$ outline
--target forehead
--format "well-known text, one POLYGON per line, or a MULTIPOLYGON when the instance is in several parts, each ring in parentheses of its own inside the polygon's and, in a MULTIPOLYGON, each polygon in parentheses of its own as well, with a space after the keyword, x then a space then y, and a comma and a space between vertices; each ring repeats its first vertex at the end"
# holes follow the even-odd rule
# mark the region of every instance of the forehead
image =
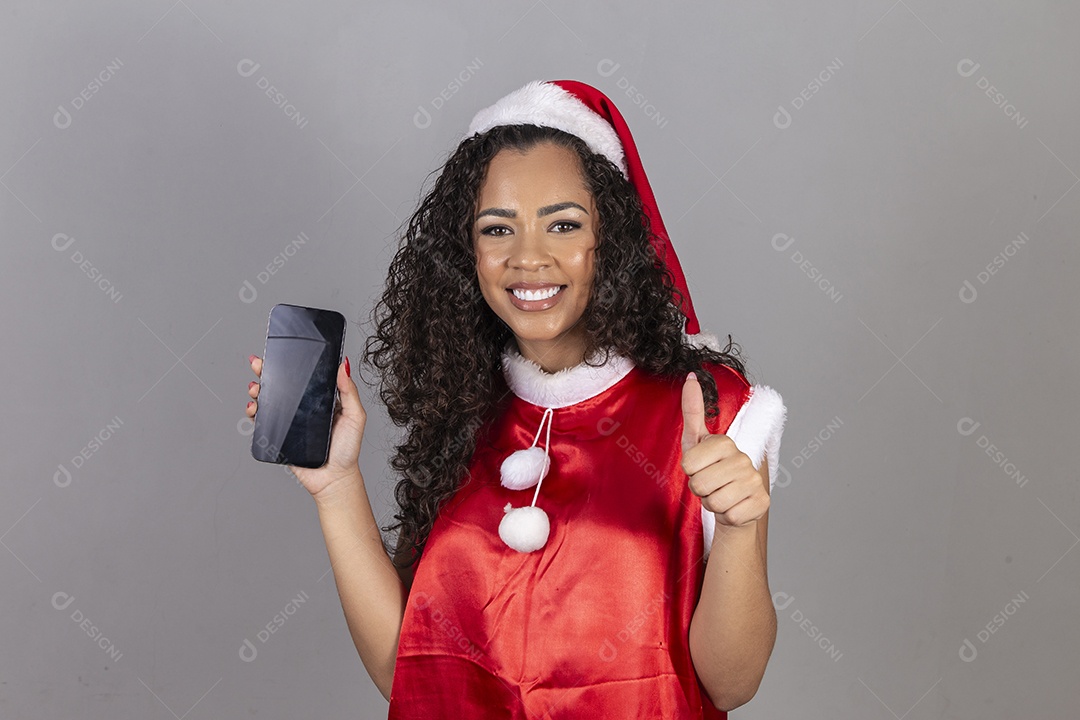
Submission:
POLYGON ((590 194, 585 182, 580 160, 574 150, 548 143, 541 143, 523 152, 515 149, 503 149, 494 156, 490 163, 480 191, 480 200, 502 199, 507 202, 515 198, 522 202, 544 202, 555 195, 565 195, 577 198, 588 198, 590 194))

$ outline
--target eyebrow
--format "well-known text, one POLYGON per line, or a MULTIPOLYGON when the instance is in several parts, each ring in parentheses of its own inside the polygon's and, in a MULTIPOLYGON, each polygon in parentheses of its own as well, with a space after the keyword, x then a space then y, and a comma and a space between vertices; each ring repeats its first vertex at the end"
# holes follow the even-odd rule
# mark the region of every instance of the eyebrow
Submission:
MULTIPOLYGON (((582 206, 576 202, 568 201, 540 207, 537 212, 537 216, 541 217, 562 210, 573 207, 578 209, 588 214, 588 211, 582 206)), ((513 218, 517 217, 516 211, 504 208, 488 208, 478 213, 477 218, 489 215, 507 218, 513 218)))

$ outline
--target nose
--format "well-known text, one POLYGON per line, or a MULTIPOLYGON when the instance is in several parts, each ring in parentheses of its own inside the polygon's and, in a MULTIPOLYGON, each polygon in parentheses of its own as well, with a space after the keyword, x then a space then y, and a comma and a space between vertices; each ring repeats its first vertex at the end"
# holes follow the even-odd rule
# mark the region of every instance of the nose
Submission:
POLYGON ((536 269, 551 266, 551 257, 544 231, 531 228, 523 228, 516 236, 509 260, 511 267, 526 269, 536 269))

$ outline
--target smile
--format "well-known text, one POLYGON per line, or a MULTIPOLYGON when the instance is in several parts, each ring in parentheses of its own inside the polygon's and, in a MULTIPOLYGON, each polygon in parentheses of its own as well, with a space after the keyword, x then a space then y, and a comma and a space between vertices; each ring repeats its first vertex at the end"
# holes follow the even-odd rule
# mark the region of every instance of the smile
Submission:
POLYGON ((516 288, 507 290, 513 305, 519 309, 527 311, 534 311, 545 310, 557 304, 561 298, 562 292, 566 286, 560 286, 534 290, 516 288))

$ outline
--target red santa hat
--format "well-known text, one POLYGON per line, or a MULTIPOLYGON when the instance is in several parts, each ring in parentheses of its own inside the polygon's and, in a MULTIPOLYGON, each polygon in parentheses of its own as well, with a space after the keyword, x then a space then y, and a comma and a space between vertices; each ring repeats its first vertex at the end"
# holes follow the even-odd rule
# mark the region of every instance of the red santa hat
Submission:
POLYGON ((659 256, 670 271, 682 296, 680 308, 686 319, 684 333, 691 345, 721 349, 717 336, 700 330, 685 277, 665 227, 631 133, 623 117, 612 101, 601 91, 583 82, 571 80, 537 81, 530 82, 477 113, 470 124, 466 137, 481 133, 500 125, 529 124, 557 128, 580 138, 595 152, 608 158, 636 188, 653 234, 651 241, 659 256))

